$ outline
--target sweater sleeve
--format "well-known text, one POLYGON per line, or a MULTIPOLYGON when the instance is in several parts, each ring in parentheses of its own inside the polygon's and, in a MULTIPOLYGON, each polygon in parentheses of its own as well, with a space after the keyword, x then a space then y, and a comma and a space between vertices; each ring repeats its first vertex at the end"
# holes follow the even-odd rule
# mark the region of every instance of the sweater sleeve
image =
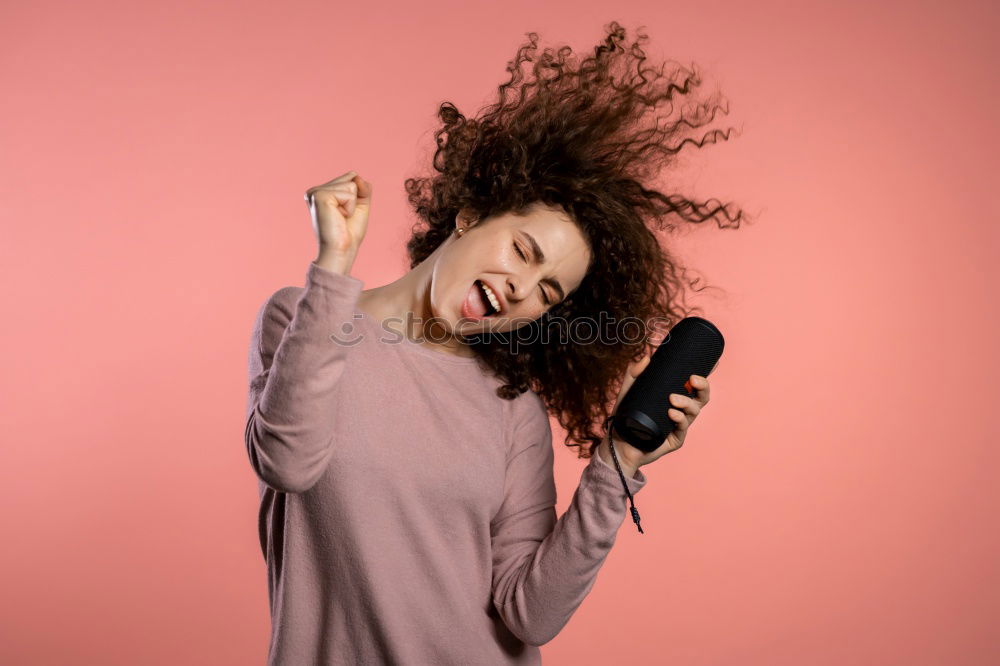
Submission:
MULTIPOLYGON (((555 508, 554 457, 548 413, 536 393, 529 391, 513 402, 526 398, 527 414, 512 429, 513 443, 508 457, 503 502, 491 525, 493 582, 493 602, 508 628, 525 643, 539 646, 553 639, 565 625, 594 585, 598 572, 615 541, 617 532, 627 513, 627 497, 617 470, 603 460, 596 450, 582 471, 580 481, 568 508, 557 522, 555 508)), ((630 491, 634 495, 645 486, 647 479, 640 469, 634 477, 625 479, 630 491)))
POLYGON ((306 287, 286 287, 278 290, 261 306, 254 324, 249 351, 249 385, 245 442, 252 467, 260 480, 278 491, 293 493, 306 491, 320 478, 330 457, 334 426, 329 405, 351 347, 331 339, 332 334, 343 334, 342 326, 352 321, 354 308, 364 283, 355 277, 326 270, 311 262, 306 271, 306 287))

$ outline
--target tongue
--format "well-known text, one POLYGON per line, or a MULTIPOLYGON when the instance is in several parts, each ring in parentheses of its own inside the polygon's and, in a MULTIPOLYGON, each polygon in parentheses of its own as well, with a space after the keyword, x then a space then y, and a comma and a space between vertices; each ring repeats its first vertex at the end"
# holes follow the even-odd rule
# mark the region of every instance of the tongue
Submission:
POLYGON ((474 282, 467 295, 466 301, 469 310, 474 316, 481 317, 486 316, 487 308, 485 301, 485 296, 477 282, 474 282))

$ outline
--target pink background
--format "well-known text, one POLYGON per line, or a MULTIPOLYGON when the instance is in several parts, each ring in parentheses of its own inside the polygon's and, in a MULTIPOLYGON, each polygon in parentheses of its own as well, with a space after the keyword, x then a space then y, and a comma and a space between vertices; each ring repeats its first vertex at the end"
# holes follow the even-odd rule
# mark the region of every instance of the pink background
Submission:
MULTIPOLYGON (((684 259, 717 288, 695 301, 727 336, 726 354, 712 378, 713 398, 680 451, 643 469, 651 481, 637 500, 646 535, 627 519, 592 592, 559 636, 541 649, 546 664, 588 663, 792 665, 998 663, 998 543, 997 308, 998 261, 996 9, 986 2, 919 3, 657 2, 459 3, 7 3, 0 27, 0 210, 3 222, 3 429, 0 661, 5 664, 263 664, 269 632, 265 570, 256 535, 257 487, 242 441, 248 340, 255 310, 277 287, 302 284, 316 248, 302 191, 353 168, 376 185, 372 220, 354 274, 372 288, 402 274, 409 225, 402 180, 427 165, 438 102, 449 99, 470 115, 491 98, 525 32, 590 52, 610 20, 647 28, 649 56, 696 63, 732 104, 717 126, 742 127, 742 137, 687 154, 688 167, 673 180, 687 194, 720 197, 761 215, 758 224, 727 232, 708 225, 676 241, 684 259)), ((561 449, 556 461, 560 514, 571 499, 583 463, 561 449)))

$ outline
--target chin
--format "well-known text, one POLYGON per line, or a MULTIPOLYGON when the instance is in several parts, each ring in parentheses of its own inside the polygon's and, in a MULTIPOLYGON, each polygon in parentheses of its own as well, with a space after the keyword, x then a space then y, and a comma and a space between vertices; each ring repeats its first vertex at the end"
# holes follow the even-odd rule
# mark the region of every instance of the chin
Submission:
POLYGON ((482 325, 472 320, 464 319, 460 312, 454 321, 451 322, 452 332, 467 335, 474 334, 485 330, 482 325))

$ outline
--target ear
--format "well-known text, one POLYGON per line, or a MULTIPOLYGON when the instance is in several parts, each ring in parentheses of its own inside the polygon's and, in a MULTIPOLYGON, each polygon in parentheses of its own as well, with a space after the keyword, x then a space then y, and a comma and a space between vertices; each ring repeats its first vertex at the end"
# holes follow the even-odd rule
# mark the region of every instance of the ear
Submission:
POLYGON ((456 215, 456 229, 468 230, 477 220, 477 219, 472 210, 467 208, 462 208, 456 215))

